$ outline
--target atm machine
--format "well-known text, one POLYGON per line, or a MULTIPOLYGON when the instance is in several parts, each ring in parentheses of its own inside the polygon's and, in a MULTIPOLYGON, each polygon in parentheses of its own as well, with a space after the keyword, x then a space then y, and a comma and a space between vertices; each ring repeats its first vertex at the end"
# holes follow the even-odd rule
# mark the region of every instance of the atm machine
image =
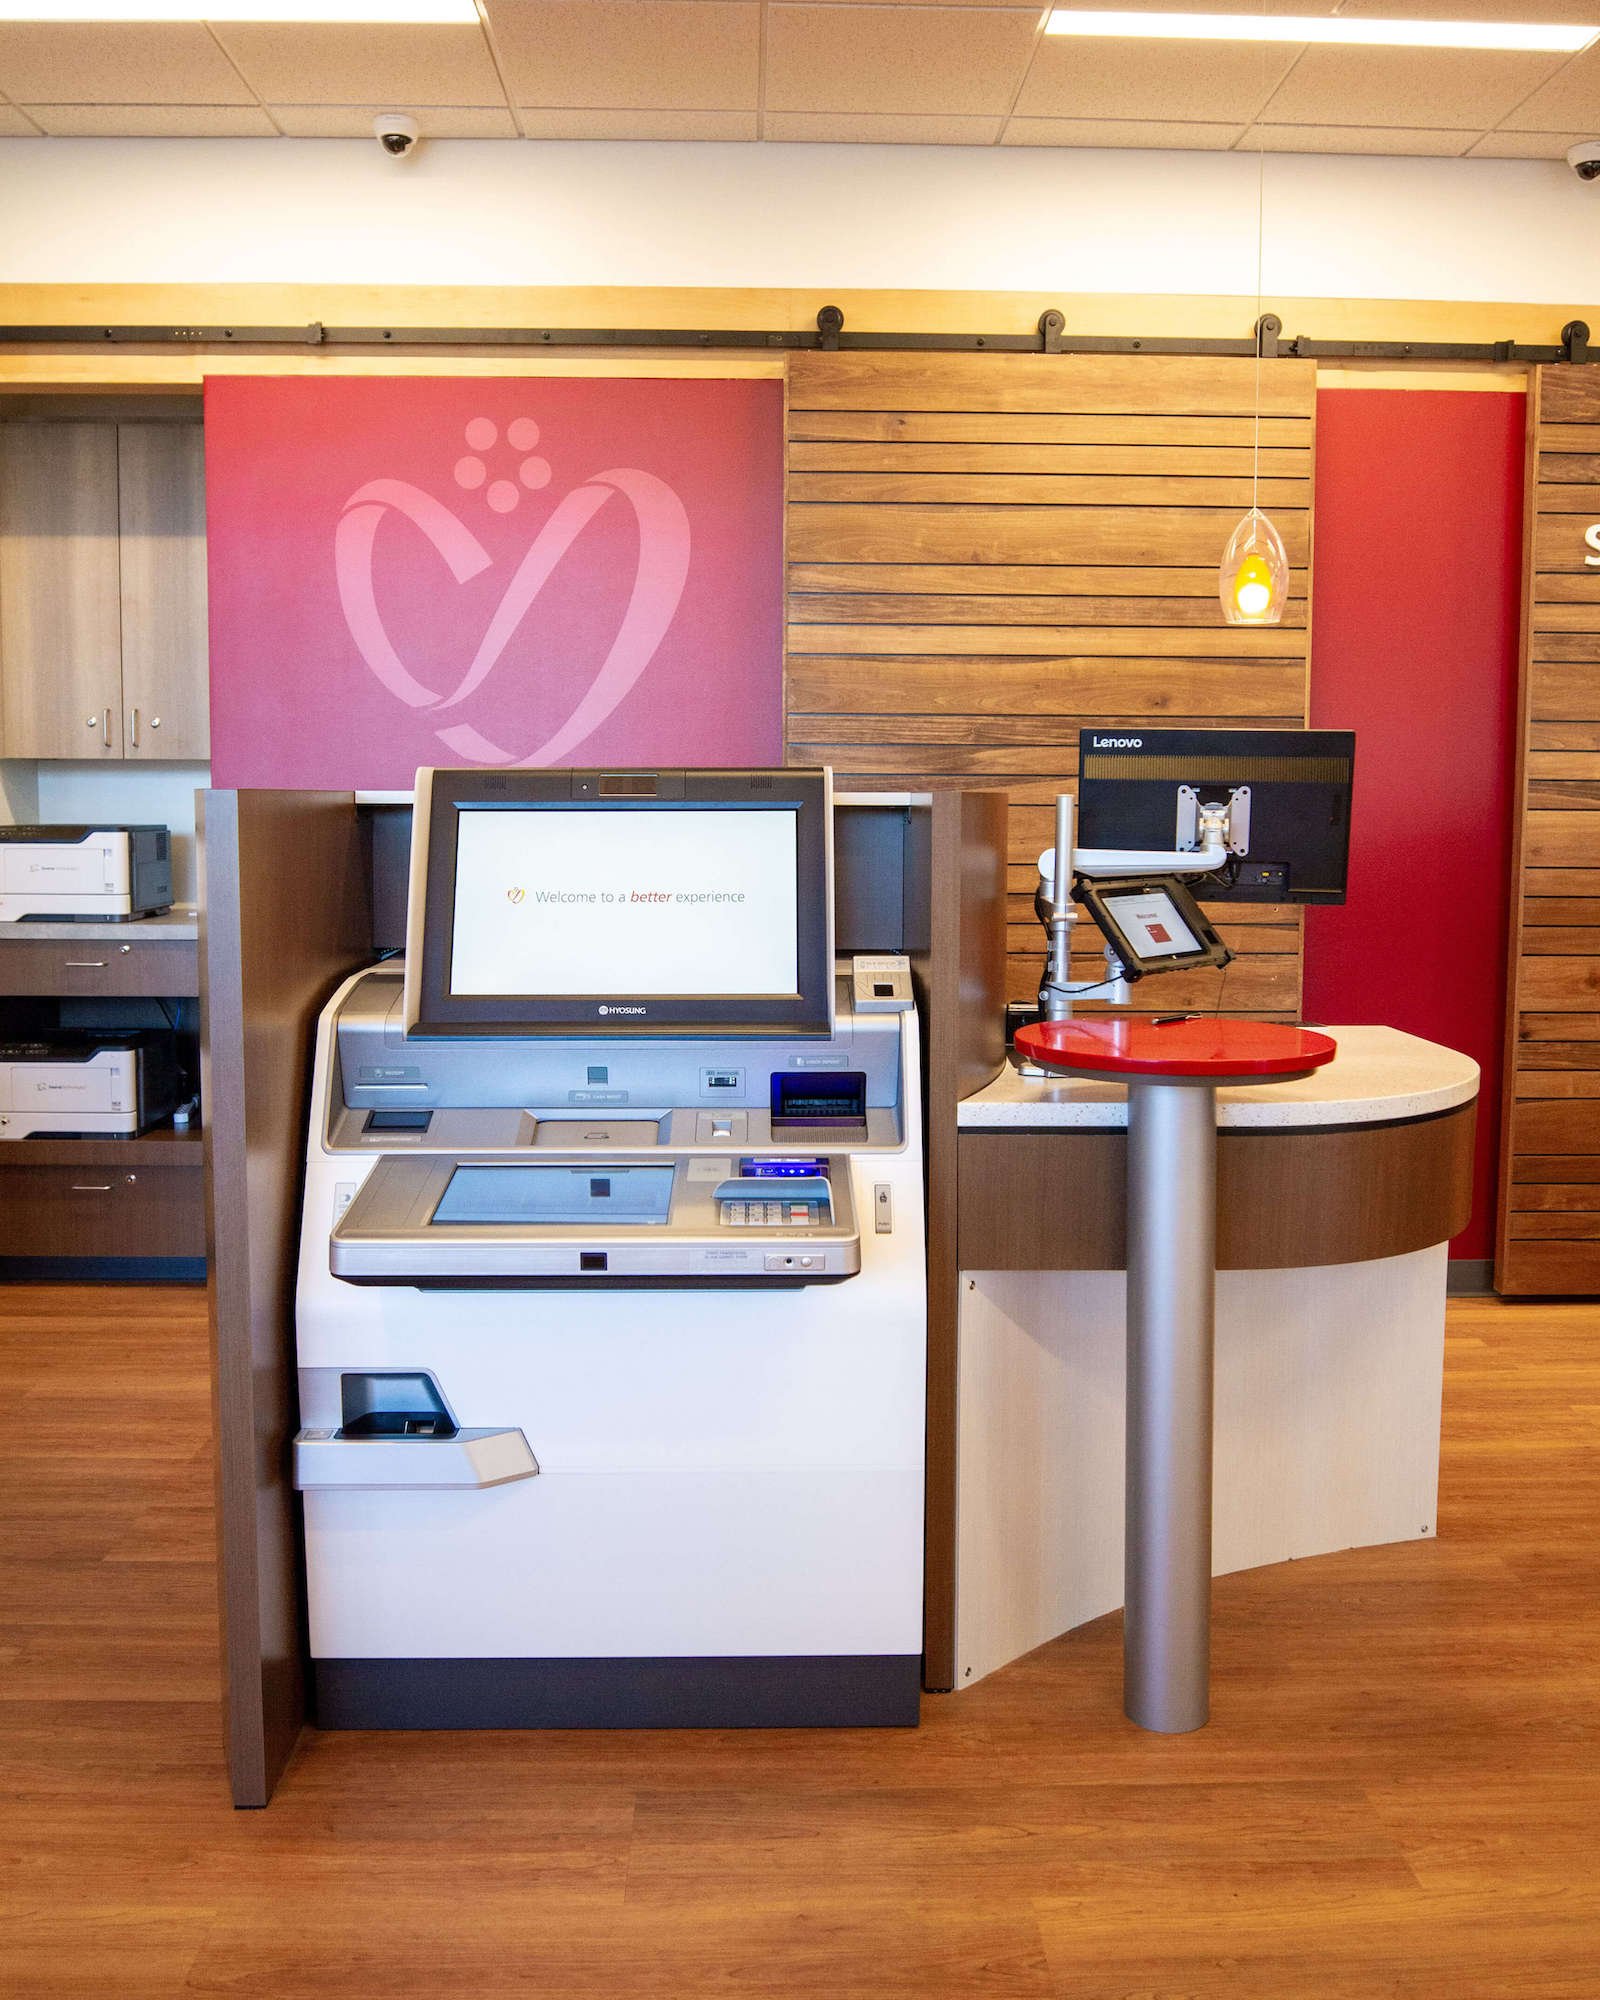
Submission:
POLYGON ((831 782, 827 771, 432 771, 417 775, 406 956, 351 977, 326 1005, 317 1035, 298 1284, 299 1438, 315 1713, 323 1727, 481 1727, 907 1725, 917 1722, 921 1643, 925 1294, 918 1025, 904 958, 833 958, 831 782))

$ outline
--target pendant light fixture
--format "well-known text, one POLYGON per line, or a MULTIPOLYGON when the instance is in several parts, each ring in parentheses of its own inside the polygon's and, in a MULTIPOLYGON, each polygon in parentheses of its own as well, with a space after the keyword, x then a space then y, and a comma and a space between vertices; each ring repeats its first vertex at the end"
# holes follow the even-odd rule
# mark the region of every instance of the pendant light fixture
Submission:
POLYGON ((1229 535, 1219 569, 1219 597, 1226 624, 1253 626, 1275 625, 1281 621, 1289 590, 1289 566, 1281 535, 1259 506, 1262 330, 1262 272, 1264 229, 1264 147, 1258 151, 1258 227, 1255 379, 1251 508, 1229 535))

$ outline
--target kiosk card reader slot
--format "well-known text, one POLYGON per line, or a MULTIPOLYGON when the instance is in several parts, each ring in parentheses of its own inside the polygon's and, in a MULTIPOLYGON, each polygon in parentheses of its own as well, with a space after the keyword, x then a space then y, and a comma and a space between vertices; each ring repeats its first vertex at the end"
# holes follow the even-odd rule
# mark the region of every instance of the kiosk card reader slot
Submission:
POLYGON ((419 773, 405 963, 357 973, 328 1003, 317 1035, 298 1290, 301 1431, 294 1458, 303 1490, 314 1702, 322 1727, 915 1724, 920 1688, 925 1310, 919 1026, 904 958, 835 963, 832 934, 832 799, 825 771, 636 773, 520 771, 419 773))

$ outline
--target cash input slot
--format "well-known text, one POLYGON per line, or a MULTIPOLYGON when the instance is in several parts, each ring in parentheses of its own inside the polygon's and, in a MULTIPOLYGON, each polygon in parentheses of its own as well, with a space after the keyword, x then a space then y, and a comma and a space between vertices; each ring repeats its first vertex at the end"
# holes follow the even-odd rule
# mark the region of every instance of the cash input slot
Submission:
POLYGON ((803 1136, 807 1140, 844 1147, 867 1142, 867 1075, 862 1071, 817 1071, 803 1070, 771 1072, 770 1089, 771 1131, 774 1139, 803 1136))

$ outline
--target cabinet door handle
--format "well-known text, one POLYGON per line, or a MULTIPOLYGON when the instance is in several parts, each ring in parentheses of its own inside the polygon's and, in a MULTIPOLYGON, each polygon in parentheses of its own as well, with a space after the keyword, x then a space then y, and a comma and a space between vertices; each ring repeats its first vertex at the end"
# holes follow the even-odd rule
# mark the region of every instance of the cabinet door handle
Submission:
POLYGON ((64 961, 64 967, 68 969, 105 969, 108 963, 107 961, 64 961))
POLYGON ((130 745, 136 750, 139 746, 139 708, 135 706, 129 710, 129 723, 130 745))
POLYGON ((108 1192, 112 1191, 110 1184, 72 1184, 72 1191, 79 1192, 108 1192))
POLYGON ((111 709, 108 705, 102 712, 103 746, 109 749, 112 743, 111 726, 111 709))

